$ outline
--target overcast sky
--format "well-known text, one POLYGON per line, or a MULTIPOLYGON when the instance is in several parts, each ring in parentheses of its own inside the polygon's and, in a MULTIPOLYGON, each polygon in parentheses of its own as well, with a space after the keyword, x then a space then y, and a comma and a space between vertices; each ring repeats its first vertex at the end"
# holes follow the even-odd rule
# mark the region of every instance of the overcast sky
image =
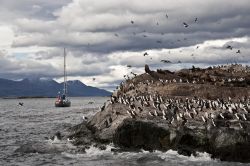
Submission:
POLYGON ((250 9, 249 0, 211 0, 207 1, 195 0, 107 0, 103 1, 99 0, 0 0, 0 78, 14 79, 15 80, 30 77, 42 77, 55 79, 61 82, 63 73, 63 46, 67 51, 67 66, 69 79, 78 79, 88 85, 100 87, 111 91, 123 79, 123 75, 132 72, 140 74, 144 72, 144 65, 148 64, 153 69, 159 68, 175 70, 185 67, 196 66, 205 66, 236 62, 250 65, 250 9), (172 62, 163 64, 160 60, 168 60, 172 62), (233 50, 225 48, 229 45, 233 46, 233 50), (133 66, 129 69, 127 65, 133 66), (142 55, 147 52, 147 56, 142 55), (183 23, 189 26, 185 27, 183 23), (240 50, 240 54, 236 52, 240 50))

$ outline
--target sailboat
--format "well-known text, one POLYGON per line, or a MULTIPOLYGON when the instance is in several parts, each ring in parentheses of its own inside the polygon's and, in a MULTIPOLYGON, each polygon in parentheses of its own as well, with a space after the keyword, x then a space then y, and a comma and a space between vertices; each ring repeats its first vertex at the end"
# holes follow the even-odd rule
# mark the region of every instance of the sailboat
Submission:
POLYGON ((69 107, 71 106, 71 102, 67 97, 67 81, 66 66, 66 52, 64 47, 64 80, 63 93, 61 96, 60 92, 57 97, 57 100, 55 102, 55 107, 69 107))

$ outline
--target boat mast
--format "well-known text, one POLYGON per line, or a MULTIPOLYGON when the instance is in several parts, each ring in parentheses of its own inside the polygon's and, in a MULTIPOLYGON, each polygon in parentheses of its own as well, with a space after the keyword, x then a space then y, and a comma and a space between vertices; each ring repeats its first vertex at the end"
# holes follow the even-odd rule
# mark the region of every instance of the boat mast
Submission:
POLYGON ((66 52, 64 47, 64 93, 66 96, 67 90, 67 84, 66 71, 66 52))

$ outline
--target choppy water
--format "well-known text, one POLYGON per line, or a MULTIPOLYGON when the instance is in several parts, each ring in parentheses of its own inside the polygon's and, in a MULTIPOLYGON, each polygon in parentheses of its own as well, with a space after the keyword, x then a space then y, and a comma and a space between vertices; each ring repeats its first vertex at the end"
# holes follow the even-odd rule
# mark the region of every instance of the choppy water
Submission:
POLYGON ((177 165, 235 165, 247 165, 247 164, 223 162, 216 160, 212 160, 208 154, 202 153, 197 157, 189 157, 178 155, 175 151, 161 152, 157 151, 150 153, 145 151, 138 153, 127 152, 121 153, 115 153, 111 152, 112 145, 107 146, 107 150, 101 151, 93 146, 84 153, 77 152, 76 148, 67 141, 53 141, 47 140, 44 138, 50 136, 58 131, 62 131, 81 122, 82 120, 82 115, 89 116, 93 115, 98 109, 98 107, 103 105, 107 98, 71 98, 72 103, 72 107, 66 108, 54 108, 54 99, 0 99, 0 165, 18 165, 23 166, 32 165, 81 165, 92 166, 115 165, 141 165, 145 166, 158 165, 166 166, 177 165), (14 151, 23 145, 29 145, 37 148, 41 148, 42 153, 28 153, 16 152, 14 151), (18 102, 23 102, 25 106, 18 106, 18 102), (88 104, 89 101, 94 101, 94 104, 88 104))

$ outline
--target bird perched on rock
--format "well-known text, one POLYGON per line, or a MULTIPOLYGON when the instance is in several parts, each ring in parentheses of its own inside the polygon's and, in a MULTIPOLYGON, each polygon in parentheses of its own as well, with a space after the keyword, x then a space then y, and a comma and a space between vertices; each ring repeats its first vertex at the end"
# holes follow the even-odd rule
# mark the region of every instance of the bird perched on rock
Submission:
POLYGON ((148 65, 146 63, 145 67, 145 71, 146 73, 150 73, 151 71, 148 65))
POLYGON ((83 115, 82 118, 85 122, 86 121, 89 119, 87 117, 83 115))

